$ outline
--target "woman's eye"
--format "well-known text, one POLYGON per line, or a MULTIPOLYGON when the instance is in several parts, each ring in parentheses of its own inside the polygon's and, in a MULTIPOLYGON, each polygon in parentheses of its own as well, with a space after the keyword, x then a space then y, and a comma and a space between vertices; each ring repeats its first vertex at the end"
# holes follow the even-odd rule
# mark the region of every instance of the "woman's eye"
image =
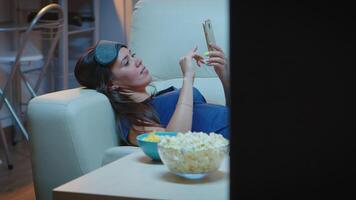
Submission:
MULTIPOLYGON (((127 60, 124 65, 124 66, 128 66, 130 62, 131 59, 127 59, 127 60)), ((131 57, 133 57, 137 54, 133 53, 132 52, 131 57)))

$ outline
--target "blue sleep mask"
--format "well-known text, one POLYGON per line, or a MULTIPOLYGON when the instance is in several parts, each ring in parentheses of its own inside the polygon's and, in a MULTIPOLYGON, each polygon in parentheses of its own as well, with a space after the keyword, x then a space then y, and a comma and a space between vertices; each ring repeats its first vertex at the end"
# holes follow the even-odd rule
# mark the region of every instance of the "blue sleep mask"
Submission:
POLYGON ((117 59, 120 48, 125 47, 127 48, 127 46, 119 43, 117 42, 105 40, 100 40, 96 45, 94 54, 94 58, 96 62, 104 66, 106 66, 113 63, 117 59))

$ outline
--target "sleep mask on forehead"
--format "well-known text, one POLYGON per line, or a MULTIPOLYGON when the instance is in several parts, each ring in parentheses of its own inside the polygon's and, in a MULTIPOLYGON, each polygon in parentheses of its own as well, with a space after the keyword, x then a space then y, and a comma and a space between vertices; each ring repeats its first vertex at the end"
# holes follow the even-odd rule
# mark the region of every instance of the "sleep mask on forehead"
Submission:
POLYGON ((100 40, 97 44, 95 48, 94 57, 95 61, 100 64, 104 66, 114 63, 115 60, 117 59, 120 48, 125 47, 127 48, 127 46, 116 42, 105 40, 100 40))

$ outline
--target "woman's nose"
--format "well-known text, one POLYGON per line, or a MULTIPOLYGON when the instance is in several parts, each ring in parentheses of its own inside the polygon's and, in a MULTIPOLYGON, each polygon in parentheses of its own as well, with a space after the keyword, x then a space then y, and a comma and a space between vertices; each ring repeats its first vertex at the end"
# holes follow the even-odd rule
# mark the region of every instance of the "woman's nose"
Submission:
POLYGON ((136 58, 136 67, 139 67, 142 63, 142 59, 138 58, 136 58))

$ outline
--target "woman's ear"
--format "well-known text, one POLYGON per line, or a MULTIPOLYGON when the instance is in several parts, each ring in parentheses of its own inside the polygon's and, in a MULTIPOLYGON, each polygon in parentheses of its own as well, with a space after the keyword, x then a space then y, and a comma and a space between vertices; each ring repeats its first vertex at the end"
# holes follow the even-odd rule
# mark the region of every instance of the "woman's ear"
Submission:
POLYGON ((119 88, 119 86, 117 82, 118 81, 110 81, 109 84, 109 90, 115 90, 119 88))
POLYGON ((111 85, 110 88, 112 90, 116 90, 120 87, 118 85, 114 84, 115 85, 111 85))

